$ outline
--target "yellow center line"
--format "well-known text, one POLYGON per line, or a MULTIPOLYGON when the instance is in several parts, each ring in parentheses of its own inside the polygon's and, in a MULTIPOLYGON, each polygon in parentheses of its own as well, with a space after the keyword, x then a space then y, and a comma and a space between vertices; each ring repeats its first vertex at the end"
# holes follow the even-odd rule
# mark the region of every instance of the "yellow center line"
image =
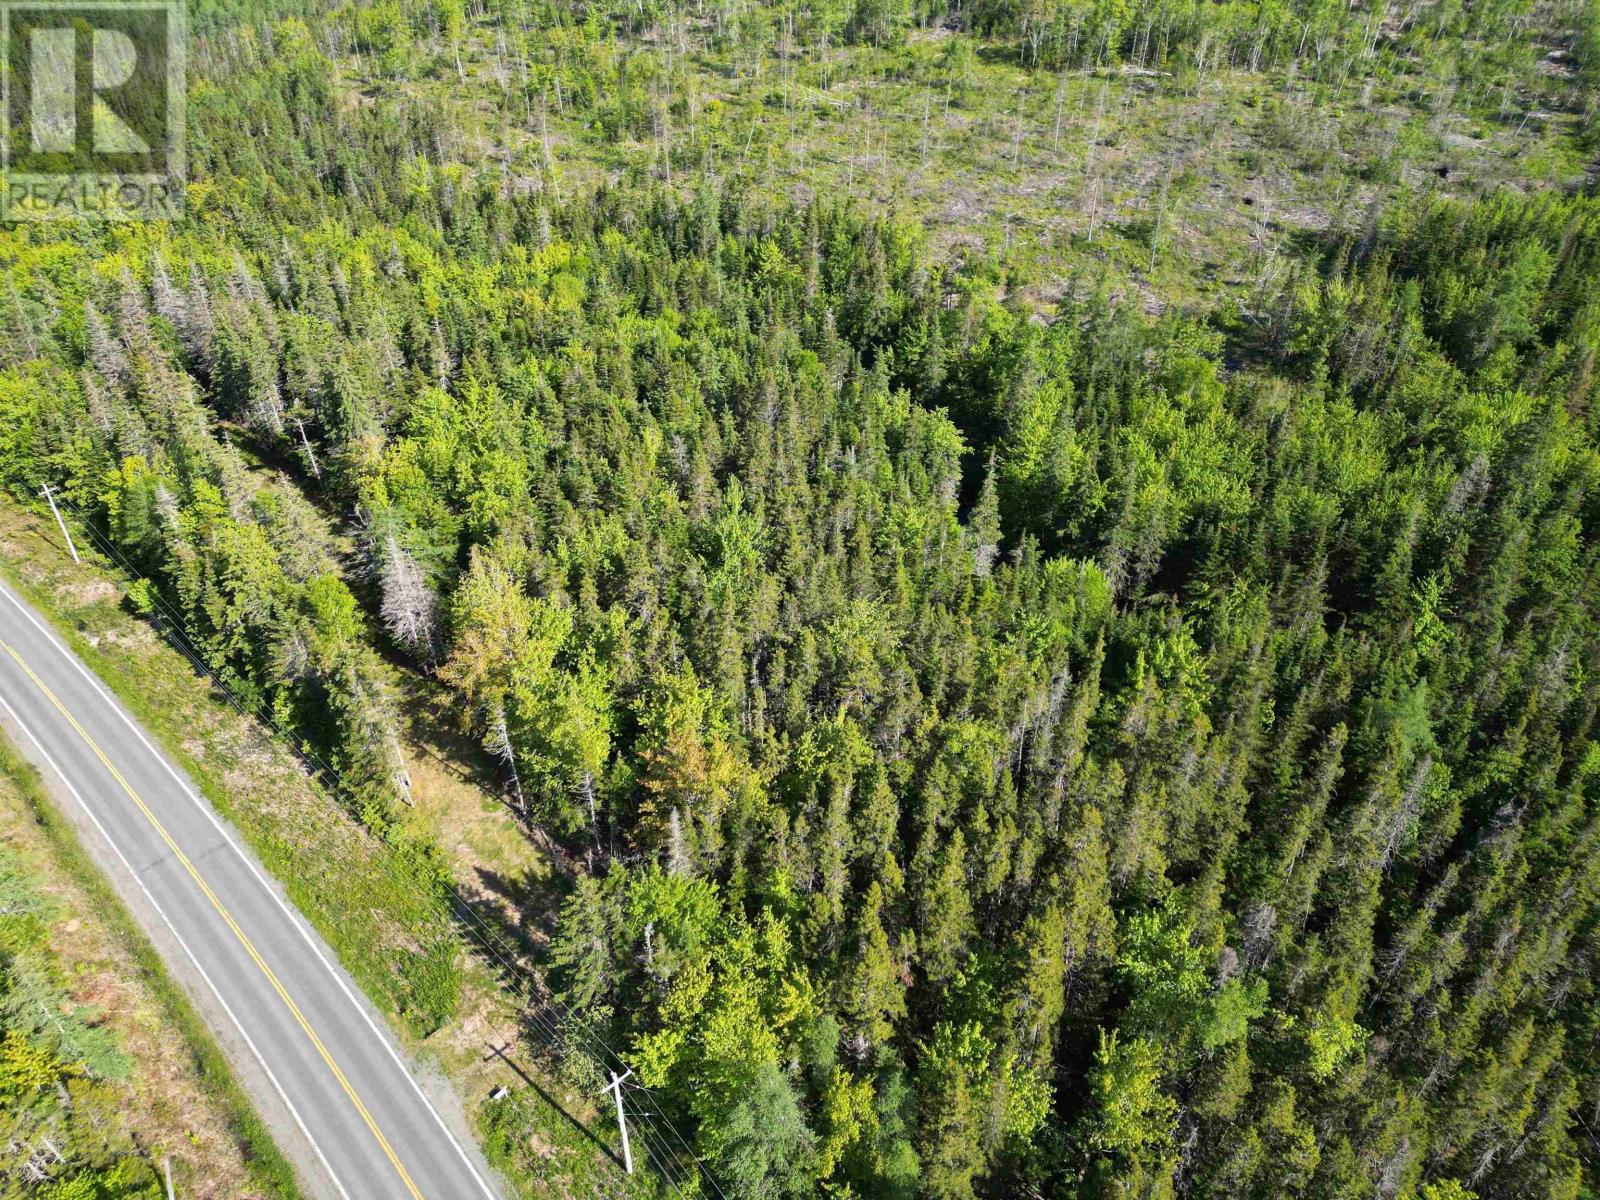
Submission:
POLYGON ((423 1200, 422 1195, 364 1104, 315 1031, 277 977, 186 855, 142 799, 57 697, 9 644, 0 639, 0 644, 73 728, 139 809, 195 882, 275 990, 355 1107, 414 1200, 423 1200))

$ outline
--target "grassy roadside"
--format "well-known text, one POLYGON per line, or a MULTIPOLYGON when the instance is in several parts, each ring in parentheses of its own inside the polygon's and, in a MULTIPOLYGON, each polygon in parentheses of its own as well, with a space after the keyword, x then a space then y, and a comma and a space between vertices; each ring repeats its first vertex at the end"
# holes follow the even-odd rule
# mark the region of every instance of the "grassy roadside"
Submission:
POLYGON ((76 833, 46 793, 38 774, 0 733, 0 850, 14 849, 44 888, 74 916, 54 930, 52 948, 79 993, 107 1012, 105 1020, 134 1061, 133 1100, 121 1113, 140 1145, 172 1155, 175 1181, 187 1196, 300 1198, 293 1170, 262 1123, 202 1021, 77 838, 76 833))
POLYGON ((440 1007, 417 992, 417 985, 448 989, 459 966, 448 912, 396 858, 405 852, 371 837, 316 788, 289 753, 229 708, 220 692, 207 697, 190 664, 147 625, 123 611, 121 583, 109 574, 66 563, 43 538, 30 537, 25 522, 7 519, 0 545, 0 572, 56 624, 59 633, 145 727, 153 732, 213 805, 240 829, 262 860, 378 1004, 414 1036, 425 1037, 433 1030, 417 1015, 440 1007), (350 921, 352 913, 370 914, 371 920, 350 921))
MULTIPOLYGON (((595 1143, 575 1122, 603 1133, 608 1129, 592 1098, 563 1083, 511 997, 436 905, 395 885, 407 876, 387 868, 383 856, 404 851, 378 840, 309 777, 289 751, 199 682, 189 662, 123 606, 123 583, 107 566, 71 564, 49 519, 0 500, 0 574, 35 606, 231 822, 392 1023, 405 1047, 438 1065, 462 1099, 489 1159, 521 1196, 592 1194, 601 1182, 618 1183, 595 1143), (407 1019, 408 975, 418 960, 443 954, 460 974, 461 998, 444 1022, 421 1028, 407 1019), (510 1094, 495 1101, 485 1099, 503 1085, 510 1094)), ((463 890, 499 910, 512 902, 500 887, 486 886, 487 858, 507 867, 502 824, 483 809, 482 793, 447 762, 451 747, 436 743, 408 748, 418 805, 406 828, 443 848, 443 861, 463 890)), ((529 880, 547 870, 523 845, 514 882, 529 880)), ((407 695, 408 727, 414 732, 423 696, 407 695)))

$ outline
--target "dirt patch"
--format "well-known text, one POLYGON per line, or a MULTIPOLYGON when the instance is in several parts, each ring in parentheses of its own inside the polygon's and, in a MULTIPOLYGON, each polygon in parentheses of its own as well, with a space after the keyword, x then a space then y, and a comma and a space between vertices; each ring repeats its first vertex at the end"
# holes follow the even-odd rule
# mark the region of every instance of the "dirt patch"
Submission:
POLYGON ((120 600, 122 590, 107 580, 90 580, 63 586, 63 590, 75 603, 85 606, 103 602, 120 600))

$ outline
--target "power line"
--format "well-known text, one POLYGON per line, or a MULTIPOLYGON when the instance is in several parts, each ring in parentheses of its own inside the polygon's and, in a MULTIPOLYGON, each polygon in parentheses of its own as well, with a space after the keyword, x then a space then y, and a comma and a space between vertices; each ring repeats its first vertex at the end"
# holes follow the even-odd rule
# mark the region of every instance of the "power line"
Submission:
MULTIPOLYGON (((572 1051, 574 1033, 587 1047, 580 1047, 609 1071, 607 1060, 629 1071, 628 1063, 589 1024, 578 1017, 516 959, 516 950, 503 946, 501 933, 489 926, 449 879, 439 877, 436 883, 456 915, 471 923, 460 926, 492 960, 512 976, 511 998, 519 999, 529 1019, 542 1031, 554 1050, 572 1051), (541 1010, 536 991, 545 1004, 558 1010, 565 1022, 562 1026, 541 1010)), ((198 672, 211 681, 240 716, 260 722, 316 776, 321 776, 353 802, 357 795, 338 770, 279 724, 264 702, 252 703, 235 689, 208 660, 183 629, 183 620, 162 595, 159 585, 147 580, 106 534, 81 512, 70 506, 94 545, 113 560, 133 582, 148 581, 153 586, 143 594, 166 614, 166 619, 153 609, 146 615, 198 672)), ((641 1084, 628 1090, 629 1097, 641 1097, 649 1106, 648 1114, 635 1102, 634 1115, 646 1143, 646 1153, 657 1172, 683 1197, 674 1174, 682 1172, 679 1157, 652 1126, 658 1120, 688 1156, 697 1172, 723 1200, 726 1195, 673 1123, 656 1104, 650 1090, 641 1084)), ((375 853, 368 864, 386 873, 393 882, 414 888, 416 881, 400 875, 390 854, 375 853)))
MULTIPOLYGON (((546 1001, 561 1008, 578 1033, 602 1045, 607 1055, 626 1069, 626 1062, 515 960, 515 952, 501 948, 498 933, 484 923, 469 902, 445 879, 438 879, 439 886, 476 928, 466 930, 484 950, 522 985, 520 997, 514 983, 511 994, 520 1000, 527 1014, 545 1034, 553 1049, 572 1050, 571 1030, 564 1029, 542 1013, 533 991, 537 987, 546 1001)), ((171 622, 157 619, 157 624, 198 671, 211 679, 239 714, 260 720, 316 774, 324 774, 351 799, 356 799, 340 773, 311 749, 297 744, 272 717, 264 705, 252 705, 235 691, 207 661, 181 628, 181 619, 156 589, 149 596, 171 617, 171 622)), ((662 1153, 662 1140, 650 1130, 650 1118, 642 1112, 635 1115, 647 1142, 647 1154, 658 1173, 682 1196, 674 1174, 683 1170, 675 1153, 662 1153)), ((77 513, 94 542, 117 560, 129 576, 136 580, 143 578, 110 539, 77 513)), ((673 1125, 652 1102, 652 1111, 668 1128, 718 1195, 723 1196, 719 1187, 673 1125)), ((399 876, 391 858, 377 854, 371 864, 388 872, 392 881, 414 887, 415 881, 399 876)), ((588 1052, 601 1059, 590 1045, 588 1052)), ((637 1094, 649 1095, 642 1087, 637 1094)))

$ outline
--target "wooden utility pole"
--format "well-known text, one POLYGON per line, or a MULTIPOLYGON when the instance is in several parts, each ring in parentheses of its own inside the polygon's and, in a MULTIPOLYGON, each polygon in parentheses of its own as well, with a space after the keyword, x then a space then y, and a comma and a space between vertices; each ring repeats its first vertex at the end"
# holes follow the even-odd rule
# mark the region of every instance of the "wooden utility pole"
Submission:
POLYGON ((41 492, 48 501, 75 563, 81 562, 80 558, 69 532, 55 501, 49 485, 45 484, 41 492))
POLYGON ((303 420, 296 416, 295 421, 309 465, 315 478, 321 480, 320 464, 306 434, 303 420))
POLYGON ((622 1146, 625 1173, 632 1174, 633 1168, 629 1138, 622 1099, 621 1085, 632 1073, 631 1069, 619 1077, 613 1070, 611 1074, 611 1083, 606 1090, 614 1094, 622 1146))

